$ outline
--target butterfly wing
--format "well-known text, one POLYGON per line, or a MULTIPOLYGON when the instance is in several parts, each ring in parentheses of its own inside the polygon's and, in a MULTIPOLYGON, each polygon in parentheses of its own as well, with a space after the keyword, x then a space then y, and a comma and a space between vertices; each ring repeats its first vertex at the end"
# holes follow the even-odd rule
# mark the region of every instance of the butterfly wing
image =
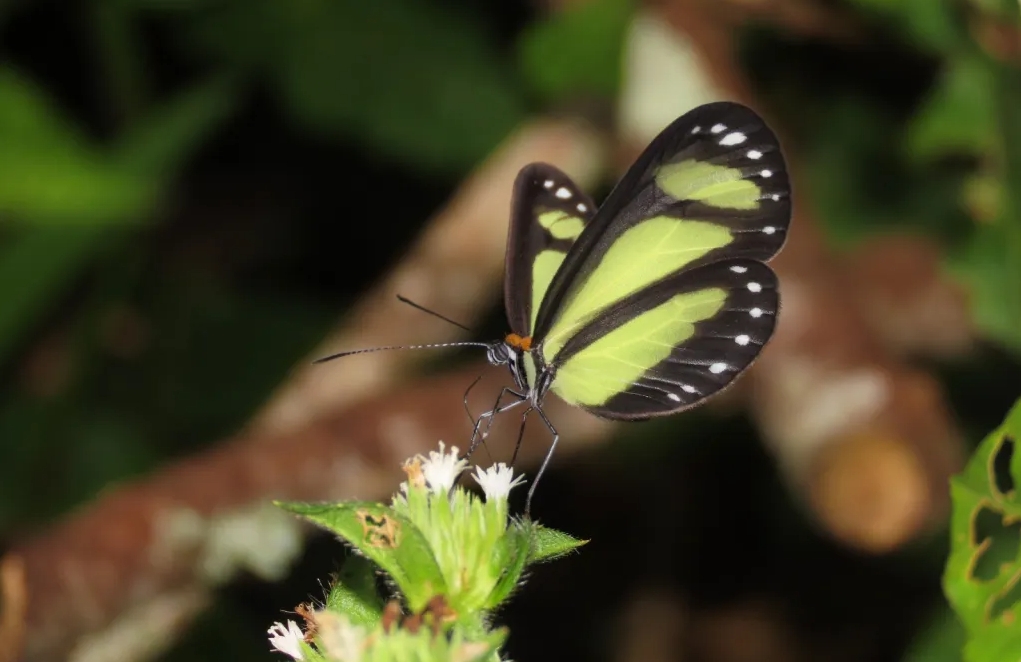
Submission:
POLYGON ((572 336, 556 355, 557 367, 551 389, 561 398, 608 419, 638 420, 673 413, 693 406, 726 387, 752 363, 773 333, 779 302, 776 277, 770 268, 759 261, 739 259, 719 261, 674 274, 604 310, 572 336))
POLYGON ((790 193, 787 171, 776 136, 755 112, 735 102, 718 102, 700 106, 677 119, 653 141, 611 193, 579 237, 546 290, 532 334, 537 342, 543 342, 543 359, 549 364, 556 363, 556 354, 575 333, 604 310, 676 272, 693 269, 721 259, 748 258, 765 262, 777 253, 785 241, 790 218, 790 193))
POLYGON ((505 270, 505 302, 507 317, 512 331, 523 337, 531 336, 535 318, 548 286, 577 238, 595 213, 596 207, 592 199, 579 189, 567 175, 553 166, 541 163, 533 163, 523 168, 517 176, 513 191, 512 212, 508 238, 505 270))

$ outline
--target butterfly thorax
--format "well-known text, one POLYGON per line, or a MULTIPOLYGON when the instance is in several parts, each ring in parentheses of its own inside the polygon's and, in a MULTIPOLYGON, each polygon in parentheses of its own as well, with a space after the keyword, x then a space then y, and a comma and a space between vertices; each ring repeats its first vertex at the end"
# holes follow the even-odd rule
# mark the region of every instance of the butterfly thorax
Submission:
POLYGON ((533 345, 532 338, 510 332, 503 341, 492 344, 487 353, 487 360, 494 365, 507 364, 517 387, 522 393, 526 393, 534 406, 540 405, 552 382, 553 373, 542 358, 538 345, 533 345))

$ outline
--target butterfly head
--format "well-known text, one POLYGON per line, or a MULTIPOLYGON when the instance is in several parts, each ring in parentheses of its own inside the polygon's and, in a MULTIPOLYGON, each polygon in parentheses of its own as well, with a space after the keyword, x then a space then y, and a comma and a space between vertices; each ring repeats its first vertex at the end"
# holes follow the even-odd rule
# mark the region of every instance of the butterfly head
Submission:
POLYGON ((523 337, 514 333, 510 333, 503 340, 492 343, 487 349, 487 361, 493 365, 507 365, 514 378, 519 389, 529 390, 529 381, 526 373, 524 356, 532 349, 532 341, 530 337, 523 337))

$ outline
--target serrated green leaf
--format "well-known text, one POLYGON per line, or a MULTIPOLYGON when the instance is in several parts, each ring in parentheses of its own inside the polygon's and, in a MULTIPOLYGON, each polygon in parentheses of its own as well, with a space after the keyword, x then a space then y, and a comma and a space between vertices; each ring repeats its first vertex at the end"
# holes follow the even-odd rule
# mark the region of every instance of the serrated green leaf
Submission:
POLYGON ((917 159, 931 159, 951 153, 983 155, 996 146, 999 136, 996 118, 995 100, 996 76, 991 66, 984 60, 976 56, 963 56, 951 59, 935 87, 913 120, 907 138, 909 153, 917 159))
POLYGON ((1021 400, 1019 400, 1000 427, 985 438, 963 471, 950 480, 953 509, 951 523, 951 551, 943 579, 945 593, 971 636, 964 658, 970 662, 999 662, 1005 652, 1021 650, 1021 529, 1021 449, 1016 448, 1021 439, 1021 400))
POLYGON ((473 165, 492 150, 526 115, 522 100, 480 27, 438 4, 419 0, 375 0, 371 2, 335 2, 328 0, 247 0, 230 3, 201 23, 195 35, 201 47, 234 66, 263 76, 277 89, 288 112, 304 126, 321 133, 359 142, 388 157, 423 168, 458 171, 473 165))
POLYGON ((154 198, 154 182, 144 174, 114 164, 63 117, 43 92, 8 67, 0 67, 0 160, 0 216, 26 223, 95 224, 116 224, 141 221, 154 198))
POLYGON ((588 540, 580 540, 560 531, 536 525, 533 535, 533 546, 529 559, 529 563, 549 561, 569 553, 586 544, 588 540))
POLYGON ((544 101, 553 102, 580 95, 591 95, 613 99, 620 85, 625 35, 635 8, 634 0, 594 0, 571 5, 548 20, 537 24, 524 33, 518 45, 519 63, 524 76, 532 88, 544 101))
POLYGON ((345 614, 354 625, 369 627, 373 627, 380 621, 384 604, 376 589, 375 580, 376 568, 371 561, 361 556, 353 555, 345 561, 337 580, 330 589, 326 603, 327 610, 345 614))
POLYGON ((348 502, 336 504, 276 503, 278 505, 336 533, 390 575, 407 599, 412 611, 420 611, 434 595, 447 594, 448 590, 439 566, 424 535, 410 520, 386 506, 373 502, 348 502))
POLYGON ((494 565, 502 566, 505 570, 484 603, 484 608, 488 610, 495 609, 509 596, 518 585, 529 558, 533 542, 533 525, 519 522, 508 527, 498 547, 498 557, 495 561, 494 565))

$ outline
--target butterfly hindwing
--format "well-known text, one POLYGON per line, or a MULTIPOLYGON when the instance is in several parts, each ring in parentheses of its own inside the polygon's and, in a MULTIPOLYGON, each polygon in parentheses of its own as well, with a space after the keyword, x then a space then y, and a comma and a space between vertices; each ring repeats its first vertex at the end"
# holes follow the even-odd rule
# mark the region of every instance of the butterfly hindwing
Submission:
POLYGON ((789 182, 777 138, 756 113, 738 103, 717 102, 694 109, 668 126, 647 148, 613 191, 576 242, 546 291, 531 335, 544 344, 543 357, 548 364, 558 363, 557 353, 582 327, 605 310, 667 277, 724 259, 748 258, 765 262, 778 252, 784 242, 790 218, 789 182))
POLYGON ((557 356, 556 376, 551 388, 563 399, 605 418, 637 420, 673 413, 695 405, 729 385, 753 361, 772 334, 779 305, 776 276, 768 266, 755 260, 738 259, 720 261, 674 274, 601 312, 566 342, 557 356))
POLYGON ((518 175, 514 186, 511 218, 507 248, 505 282, 505 303, 507 316, 512 331, 525 338, 531 335, 534 319, 547 287, 577 238, 595 213, 595 204, 591 198, 579 189, 567 175, 553 166, 542 163, 533 163, 523 168, 518 175))

